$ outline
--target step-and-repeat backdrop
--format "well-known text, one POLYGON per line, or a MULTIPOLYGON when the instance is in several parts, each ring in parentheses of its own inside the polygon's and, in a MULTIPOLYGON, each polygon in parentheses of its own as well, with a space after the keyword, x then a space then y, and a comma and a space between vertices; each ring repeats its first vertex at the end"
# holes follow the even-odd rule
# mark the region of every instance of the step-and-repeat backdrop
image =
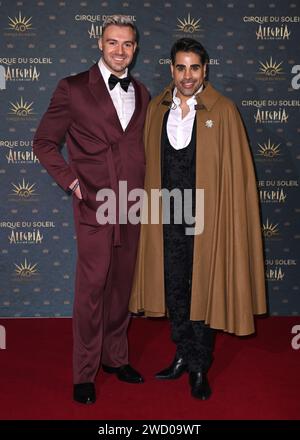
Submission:
POLYGON ((298 315, 300 310, 299 272, 300 204, 299 192, 300 136, 300 0, 294 0, 203 0, 130 0, 126 1, 76 0, 2 0, 0 4, 0 202, 0 316, 70 316, 72 308, 76 247, 70 197, 57 186, 42 168, 32 151, 32 140, 39 120, 46 108, 53 91, 59 79, 86 70, 100 58, 97 41, 101 33, 103 19, 109 14, 120 13, 131 16, 139 30, 139 51, 133 70, 134 76, 144 82, 154 97, 170 80, 170 48, 175 40, 184 36, 197 39, 206 47, 210 56, 210 81, 223 93, 235 101, 243 117, 249 136, 257 174, 257 184, 261 202, 262 226, 265 248, 265 268, 268 290, 270 313, 274 315, 298 315))

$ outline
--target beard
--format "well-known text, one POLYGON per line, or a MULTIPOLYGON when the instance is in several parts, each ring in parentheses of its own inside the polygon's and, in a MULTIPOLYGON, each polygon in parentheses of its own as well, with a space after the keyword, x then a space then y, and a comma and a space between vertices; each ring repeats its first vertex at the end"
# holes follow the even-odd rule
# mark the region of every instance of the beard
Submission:
POLYGON ((184 85, 185 83, 183 82, 181 82, 177 85, 176 86, 180 93, 184 96, 193 96, 200 87, 202 85, 197 82, 193 82, 193 86, 188 88, 187 89, 184 85))
POLYGON ((110 70, 114 72, 119 73, 123 72, 129 65, 131 62, 131 60, 129 58, 129 57, 124 58, 124 60, 117 62, 111 57, 106 57, 108 56, 103 55, 103 59, 105 63, 110 70))

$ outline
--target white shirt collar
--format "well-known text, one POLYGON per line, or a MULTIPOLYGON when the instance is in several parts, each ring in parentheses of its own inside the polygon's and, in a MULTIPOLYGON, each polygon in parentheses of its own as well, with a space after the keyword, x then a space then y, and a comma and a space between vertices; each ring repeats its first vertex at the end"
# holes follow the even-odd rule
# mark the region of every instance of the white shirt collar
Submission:
MULTIPOLYGON (((190 107, 195 105, 196 103, 197 105, 196 97, 195 97, 197 94, 202 92, 203 88, 203 84, 202 84, 195 94, 190 98, 187 101, 187 105, 190 107)), ((173 102, 177 105, 179 106, 181 102, 181 100, 180 98, 176 96, 177 92, 177 88, 175 86, 173 93, 173 102)))
MULTIPOLYGON (((104 63, 102 58, 101 57, 98 63, 98 66, 105 82, 107 84, 108 84, 108 80, 110 76, 112 73, 107 67, 104 63)), ((128 68, 126 68, 125 73, 119 78, 123 78, 127 76, 128 72, 128 68)))

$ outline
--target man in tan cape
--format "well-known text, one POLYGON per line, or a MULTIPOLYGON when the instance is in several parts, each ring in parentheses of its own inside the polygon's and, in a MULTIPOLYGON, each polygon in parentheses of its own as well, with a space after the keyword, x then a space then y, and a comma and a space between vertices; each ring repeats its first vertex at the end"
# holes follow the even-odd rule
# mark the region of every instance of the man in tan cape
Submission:
POLYGON ((187 370, 189 376, 192 396, 205 400, 211 393, 206 373, 212 361, 214 328, 238 335, 248 335, 254 332, 253 314, 262 314, 266 312, 264 268, 257 188, 252 160, 244 128, 239 114, 233 102, 219 93, 205 80, 208 56, 202 45, 193 39, 183 38, 175 43, 171 51, 171 70, 173 81, 160 95, 152 100, 148 108, 145 129, 146 169, 145 188, 147 194, 148 222, 142 225, 135 276, 130 305, 131 312, 144 311, 146 316, 157 317, 168 314, 171 322, 172 338, 177 348, 175 358, 170 366, 156 374, 157 379, 177 379, 187 370), (192 203, 194 218, 194 236, 187 232, 188 216, 180 224, 175 220, 177 207, 172 214, 173 203, 168 225, 165 221, 166 208, 163 195, 158 224, 151 224, 151 190, 164 188, 170 191, 176 188, 182 192, 188 188, 193 190, 192 203), (201 199, 195 193, 202 189, 204 194, 203 229, 198 216, 201 199))

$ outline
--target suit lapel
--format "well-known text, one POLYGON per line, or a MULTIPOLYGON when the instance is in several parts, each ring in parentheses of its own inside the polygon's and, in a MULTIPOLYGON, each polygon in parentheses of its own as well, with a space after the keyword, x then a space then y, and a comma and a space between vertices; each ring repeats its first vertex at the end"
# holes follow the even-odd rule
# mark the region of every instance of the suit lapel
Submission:
POLYGON ((102 76, 99 69, 98 64, 94 64, 89 71, 89 89, 96 100, 99 110, 101 117, 107 121, 107 127, 109 127, 109 133, 113 127, 119 133, 124 133, 121 125, 115 108, 102 76))
POLYGON ((135 109, 133 114, 125 130, 125 132, 131 129, 138 117, 140 110, 142 107, 142 101, 141 92, 140 88, 136 82, 133 77, 131 77, 132 83, 134 87, 135 93, 135 109))
POLYGON ((135 92, 135 109, 133 114, 124 132, 119 119, 119 118, 112 100, 102 76, 99 69, 98 64, 94 64, 91 68, 89 72, 89 88, 95 99, 97 103, 100 108, 101 114, 107 121, 110 131, 112 126, 116 129, 119 134, 123 134, 132 128, 138 119, 140 111, 142 107, 142 101, 141 90, 135 79, 131 77, 132 82, 135 92), (103 109, 105 109, 105 114, 103 110, 103 109))

